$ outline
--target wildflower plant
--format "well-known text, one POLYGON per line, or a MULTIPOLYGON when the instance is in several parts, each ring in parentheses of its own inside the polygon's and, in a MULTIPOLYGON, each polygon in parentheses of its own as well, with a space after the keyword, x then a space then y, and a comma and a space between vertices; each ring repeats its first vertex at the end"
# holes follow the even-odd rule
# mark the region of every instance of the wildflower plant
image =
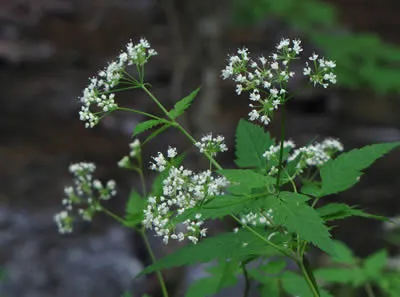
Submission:
MULTIPOLYGON (((302 48, 300 40, 283 39, 276 45, 276 52, 267 57, 251 57, 248 49, 242 48, 230 57, 221 74, 222 78, 234 80, 237 94, 248 93, 250 109, 247 120, 241 119, 238 124, 235 137, 235 169, 224 169, 217 160, 217 155, 228 150, 223 136, 210 133, 199 139, 194 138, 177 120, 190 106, 200 89, 195 90, 168 109, 154 96, 144 78, 144 66, 156 53, 147 40, 142 39, 136 46, 131 41, 113 62, 91 79, 80 100, 82 104, 80 117, 87 127, 93 127, 105 116, 116 111, 129 111, 149 118, 134 128, 133 136, 137 137, 148 130, 149 135, 141 140, 137 138, 130 144, 130 152, 117 163, 122 168, 137 171, 142 182, 142 189, 132 191, 127 204, 125 216, 121 217, 104 208, 101 203, 115 195, 115 183, 110 181, 104 185, 92 177, 95 167, 91 162, 72 165, 70 169, 75 178, 75 186, 66 188, 65 210, 54 216, 61 233, 71 232, 76 218, 71 212, 78 206, 77 215, 89 221, 96 212, 103 211, 124 225, 138 231, 142 236, 153 262, 142 274, 156 272, 164 297, 169 295, 160 270, 177 266, 213 261, 217 263, 210 271, 211 277, 199 280, 189 290, 185 296, 211 296, 223 288, 236 283, 238 274, 243 274, 246 284, 243 296, 247 296, 252 282, 257 284, 262 296, 279 296, 282 290, 293 296, 332 296, 315 275, 308 262, 307 253, 312 246, 334 258, 342 251, 332 238, 327 223, 353 216, 387 220, 344 203, 327 202, 322 205, 320 201, 327 196, 347 190, 359 181, 363 171, 377 159, 399 146, 400 142, 376 144, 346 152, 338 139, 330 138, 299 147, 291 140, 285 140, 285 113, 284 104, 292 98, 288 89, 288 83, 293 76, 304 75, 312 86, 326 88, 336 83, 335 62, 315 54, 305 59, 303 71, 295 74, 291 63, 301 61, 302 48), (147 189, 143 172, 142 150, 146 143, 168 128, 174 128, 185 136, 211 164, 207 170, 185 168, 182 164, 183 155, 174 147, 168 147, 151 158, 148 167, 158 175, 151 190, 147 189), (119 106, 115 94, 130 89, 138 89, 145 92, 161 112, 161 116, 119 106), (171 240, 188 241, 188 245, 162 259, 156 260, 148 242, 146 230, 159 237, 167 245, 171 240), (231 217, 238 225, 233 231, 209 237, 205 223, 209 219, 221 219, 231 217), (278 108, 281 114, 281 138, 276 142, 266 130, 278 108), (293 261, 298 267, 297 273, 286 269, 288 261, 293 261), (258 265, 247 265, 255 260, 258 265), (130 72, 129 66, 133 66, 134 73, 130 72)), ((368 285, 369 295, 372 288, 368 285)))

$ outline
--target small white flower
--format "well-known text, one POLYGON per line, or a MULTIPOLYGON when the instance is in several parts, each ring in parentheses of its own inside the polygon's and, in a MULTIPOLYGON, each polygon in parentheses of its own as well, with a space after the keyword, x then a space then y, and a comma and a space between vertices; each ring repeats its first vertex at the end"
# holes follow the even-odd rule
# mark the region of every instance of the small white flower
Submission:
POLYGON ((168 158, 172 158, 171 159, 175 157, 177 154, 177 149, 175 148, 169 147, 168 152, 167 150, 167 154, 168 158))

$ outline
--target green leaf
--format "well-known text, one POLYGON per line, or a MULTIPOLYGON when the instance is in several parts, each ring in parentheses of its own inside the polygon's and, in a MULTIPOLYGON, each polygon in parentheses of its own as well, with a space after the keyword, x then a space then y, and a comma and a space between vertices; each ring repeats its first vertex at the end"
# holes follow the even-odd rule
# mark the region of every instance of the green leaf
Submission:
POLYGON ((363 263, 363 267, 366 274, 369 278, 374 279, 379 279, 382 273, 382 269, 386 266, 388 258, 387 256, 387 252, 385 250, 381 250, 366 258, 363 263))
POLYGON ((189 108, 197 94, 200 90, 200 88, 198 88, 192 92, 187 96, 180 100, 175 104, 173 109, 169 111, 169 116, 174 119, 175 119, 181 115, 182 114, 183 114, 186 109, 189 108))
POLYGON ((136 125, 133 134, 133 136, 136 136, 156 126, 161 124, 166 123, 166 121, 162 119, 157 120, 153 119, 152 120, 148 120, 140 123, 136 125))
POLYGON ((320 172, 322 183, 321 195, 324 196, 341 192, 349 188, 357 182, 362 170, 370 166, 376 160, 396 147, 400 146, 400 142, 395 142, 391 143, 386 143, 370 145, 359 149, 355 149, 349 152, 342 154, 335 159, 331 160, 324 164, 320 170, 320 172))
POLYGON ((301 239, 305 240, 312 243, 316 246, 329 253, 332 248, 332 242, 328 228, 325 226, 323 221, 315 209, 314 209, 307 204, 297 199, 290 199, 287 197, 279 197, 282 199, 270 199, 274 203, 271 207, 273 211, 273 219, 274 223, 286 227, 288 231, 299 235, 301 239))
POLYGON ((279 274, 286 268, 287 264, 286 260, 284 259, 274 259, 276 260, 271 260, 269 261, 264 265, 260 267, 260 269, 270 276, 273 275, 277 275, 279 274))
POLYGON ((126 207, 126 213, 125 218, 126 222, 126 226, 131 227, 135 227, 139 225, 143 220, 143 212, 145 205, 145 201, 137 191, 132 190, 129 197, 126 207))
POLYGON ((280 295, 280 290, 279 281, 278 279, 270 278, 265 278, 265 281, 261 284, 260 289, 260 293, 262 297, 279 297, 280 295))
POLYGON ((236 270, 237 272, 238 263, 235 261, 219 261, 222 262, 218 265, 212 268, 208 271, 212 272, 212 275, 208 277, 200 279, 192 284, 189 289, 185 296, 188 297, 202 297, 213 296, 224 288, 232 286, 237 283, 236 270))
POLYGON ((235 150, 236 158, 235 162, 238 167, 243 168, 255 167, 264 169, 266 163, 266 159, 262 156, 269 147, 274 144, 273 140, 271 138, 269 133, 265 132, 263 128, 257 125, 248 122, 244 120, 240 120, 238 127, 236 131, 236 145, 235 150))
POLYGON ((247 259, 253 256, 266 255, 273 255, 277 253, 277 251, 271 247, 264 241, 247 230, 240 230, 236 233, 225 233, 203 239, 198 244, 190 244, 177 250, 171 254, 162 259, 158 260, 153 264, 142 271, 140 275, 163 269, 185 265, 191 265, 195 263, 205 263, 215 259, 222 260, 227 259, 238 260, 238 261, 247 259))
POLYGON ((259 211, 262 209, 267 209, 271 208, 271 200, 276 200, 275 196, 270 195, 266 195, 262 197, 255 198, 251 196, 244 196, 224 195, 216 196, 210 201, 200 206, 190 209, 186 210, 183 214, 177 217, 177 221, 180 222, 190 219, 194 218, 196 214, 201 214, 203 220, 208 219, 212 219, 221 218, 230 215, 236 215, 241 213, 245 213, 259 211))
POLYGON ((355 216, 386 221, 390 220, 382 216, 375 215, 367 213, 361 210, 343 203, 330 203, 328 204, 317 209, 317 210, 320 215, 325 221, 329 221, 343 219, 348 217, 355 216))
POLYGON ((218 172, 226 177, 232 184, 229 188, 228 192, 235 194, 251 194, 251 190, 257 188, 264 188, 275 184, 275 179, 270 176, 265 176, 261 174, 255 172, 251 170, 239 169, 231 169, 229 170, 219 170, 218 172))
POLYGON ((158 135, 165 131, 170 127, 172 126, 168 123, 166 124, 165 124, 154 131, 143 141, 143 145, 145 144, 158 135))
POLYGON ((378 281, 379 287, 386 293, 388 297, 398 297, 398 293, 400 292, 400 280, 399 273, 398 271, 395 271, 391 272, 385 272, 378 281))
POLYGON ((356 286, 363 284, 367 280, 361 268, 355 267, 346 268, 340 267, 335 268, 325 268, 319 269, 315 271, 315 275, 317 279, 321 279, 327 282, 334 283, 346 284, 350 284, 356 286))
POLYGON ((313 183, 306 183, 308 184, 304 184, 301 188, 301 192, 304 194, 306 194, 316 198, 319 198, 321 193, 321 189, 320 188, 317 184, 313 183))
POLYGON ((354 256, 352 250, 347 247, 344 243, 335 240, 333 243, 333 252, 331 256, 333 262, 340 263, 351 265, 353 266, 357 264, 357 260, 354 256))
MULTIPOLYGON (((288 271, 284 273, 284 274, 281 278, 282 284, 285 291, 294 296, 307 297, 312 297, 314 296, 311 292, 306 282, 303 277, 290 271, 288 271)), ((323 297, 333 297, 330 293, 322 289, 320 291, 320 296, 323 297)))

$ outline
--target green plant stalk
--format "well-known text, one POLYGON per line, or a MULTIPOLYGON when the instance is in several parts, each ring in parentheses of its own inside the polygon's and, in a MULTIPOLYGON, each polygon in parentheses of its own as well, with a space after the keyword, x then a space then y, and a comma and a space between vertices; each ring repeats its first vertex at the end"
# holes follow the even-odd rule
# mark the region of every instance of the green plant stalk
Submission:
POLYGON ((368 297, 375 297, 375 295, 372 288, 371 284, 368 281, 364 286, 366 292, 368 297))
POLYGON ((250 280, 246 266, 246 264, 242 262, 241 265, 242 270, 245 282, 245 286, 243 294, 244 297, 248 297, 249 296, 250 288, 250 284, 251 286, 250 280))
POLYGON ((306 269, 303 259, 299 259, 301 260, 297 261, 297 264, 300 269, 307 284, 314 297, 320 297, 319 291, 312 280, 313 276, 308 273, 312 273, 311 271, 306 269))
POLYGON ((160 118, 152 114, 144 112, 139 110, 127 108, 122 107, 118 107, 116 110, 122 111, 126 111, 135 113, 146 116, 153 119, 158 120, 162 120, 162 118, 160 118))
POLYGON ((280 188, 280 181, 281 173, 283 165, 282 163, 283 161, 283 152, 285 135, 286 121, 285 116, 286 118, 286 113, 284 107, 282 107, 282 111, 281 126, 281 130, 280 149, 279 157, 278 170, 276 182, 276 189, 279 194, 280 188))
MULTIPOLYGON (((147 236, 146 236, 144 228, 142 227, 139 231, 140 234, 143 239, 144 242, 153 264, 154 263, 156 262, 156 258, 148 240, 147 236)), ((168 291, 163 277, 161 272, 160 271, 156 271, 156 275, 158 279, 161 289, 163 297, 168 297, 168 291)))
MULTIPOLYGON (((171 125, 176 127, 179 130, 194 144, 196 143, 196 140, 191 136, 189 132, 187 132, 185 128, 178 123, 175 119, 170 116, 168 112, 156 97, 143 85, 142 84, 142 88, 148 95, 164 113, 171 121, 171 125)), ((221 165, 210 155, 208 153, 204 153, 205 155, 209 160, 218 170, 222 170, 223 169, 221 165)))
MULTIPOLYGON (((141 236, 145 244, 146 249, 150 256, 152 263, 156 263, 156 259, 153 251, 146 235, 143 227, 140 227, 142 228, 138 229, 139 233, 141 236)), ((164 297, 169 297, 168 293, 164 279, 160 271, 156 271, 156 275, 158 279, 159 283, 161 287, 162 295, 164 297)), ((127 226, 126 221, 121 217, 103 207, 102 206, 102 210, 108 215, 123 225, 123 226, 127 226)))

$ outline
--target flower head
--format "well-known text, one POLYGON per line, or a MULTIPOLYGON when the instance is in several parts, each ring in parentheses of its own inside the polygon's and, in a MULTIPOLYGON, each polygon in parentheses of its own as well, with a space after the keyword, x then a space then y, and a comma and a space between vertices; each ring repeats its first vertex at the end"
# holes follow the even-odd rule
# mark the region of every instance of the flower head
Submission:
POLYGON ((105 185, 99 180, 93 178, 93 174, 96 168, 96 167, 93 163, 83 162, 79 163, 71 164, 69 168, 70 173, 74 176, 74 186, 65 187, 64 192, 67 197, 62 200, 62 204, 66 208, 54 216, 54 219, 58 227, 59 233, 71 233, 73 230, 73 223, 75 219, 74 213, 78 214, 82 219, 91 221, 95 213, 102 210, 100 202, 102 200, 107 200, 116 195, 116 182, 110 179, 105 185))

